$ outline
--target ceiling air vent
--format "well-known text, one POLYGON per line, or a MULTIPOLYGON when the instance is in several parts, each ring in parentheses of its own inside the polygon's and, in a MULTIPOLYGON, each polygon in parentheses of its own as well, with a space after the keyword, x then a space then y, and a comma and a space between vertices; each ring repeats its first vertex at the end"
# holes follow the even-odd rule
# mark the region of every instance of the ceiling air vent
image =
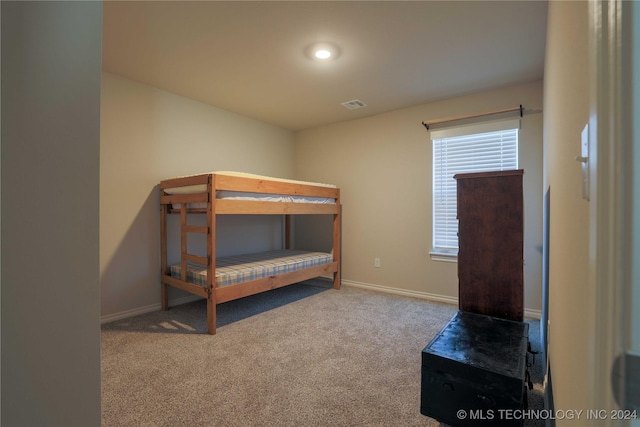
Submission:
POLYGON ((353 100, 341 103, 341 105, 350 110, 358 109, 359 108, 365 107, 368 105, 366 104, 360 100, 356 99, 353 100))

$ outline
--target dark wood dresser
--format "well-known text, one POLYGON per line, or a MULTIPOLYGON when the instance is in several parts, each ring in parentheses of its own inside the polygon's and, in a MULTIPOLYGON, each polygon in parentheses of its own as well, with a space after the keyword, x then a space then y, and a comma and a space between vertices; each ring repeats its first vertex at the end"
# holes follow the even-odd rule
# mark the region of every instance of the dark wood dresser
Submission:
POLYGON ((526 407, 526 357, 528 341, 528 324, 462 311, 458 311, 451 320, 422 351, 421 413, 452 426, 522 426, 522 417, 513 416, 526 407))
POLYGON ((458 265, 459 291, 459 308, 465 311, 512 320, 523 321, 523 229, 523 170, 504 171, 458 174, 453 177, 457 180, 457 215, 459 222, 459 242, 458 265))

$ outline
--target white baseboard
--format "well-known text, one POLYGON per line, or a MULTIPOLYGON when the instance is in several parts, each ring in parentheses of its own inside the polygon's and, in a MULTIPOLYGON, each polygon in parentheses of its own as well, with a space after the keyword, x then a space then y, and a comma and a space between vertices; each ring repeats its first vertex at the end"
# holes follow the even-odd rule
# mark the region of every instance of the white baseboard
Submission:
MULTIPOLYGON (((458 298, 454 297, 418 291, 414 291, 390 287, 359 282, 348 280, 342 280, 342 284, 344 285, 381 292, 422 299, 454 305, 458 305, 458 298)), ((524 314, 524 318, 541 319, 541 310, 527 309, 525 307, 524 314)))
MULTIPOLYGON (((150 305, 120 312, 107 315, 101 316, 101 324, 108 323, 127 318, 147 313, 161 310, 161 303, 159 303, 150 305)), ((194 295, 189 295, 184 297, 173 299, 169 301, 169 306, 175 306, 195 301, 201 299, 201 297, 194 295)))
POLYGON ((524 313, 524 317, 533 319, 540 320, 542 315, 541 310, 529 309, 525 308, 524 313))
POLYGON ((422 299, 455 305, 458 305, 458 298, 447 296, 418 291, 414 291, 390 287, 359 282, 348 280, 342 280, 342 284, 344 285, 386 293, 422 299))

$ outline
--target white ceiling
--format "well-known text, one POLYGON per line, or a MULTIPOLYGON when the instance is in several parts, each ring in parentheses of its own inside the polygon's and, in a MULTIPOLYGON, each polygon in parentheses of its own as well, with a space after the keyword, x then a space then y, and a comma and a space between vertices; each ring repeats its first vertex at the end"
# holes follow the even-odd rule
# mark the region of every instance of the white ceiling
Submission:
POLYGON ((195 1, 145 1, 137 2, 105 1, 103 20, 103 70, 110 72, 281 127, 296 130, 362 117, 501 86, 543 79, 547 7, 546 1, 338 1, 256 1, 195 1), (334 62, 325 63, 309 60, 304 51, 313 42, 331 42, 339 46, 341 54, 334 62), (349 111, 339 104, 358 98, 369 106, 349 111))

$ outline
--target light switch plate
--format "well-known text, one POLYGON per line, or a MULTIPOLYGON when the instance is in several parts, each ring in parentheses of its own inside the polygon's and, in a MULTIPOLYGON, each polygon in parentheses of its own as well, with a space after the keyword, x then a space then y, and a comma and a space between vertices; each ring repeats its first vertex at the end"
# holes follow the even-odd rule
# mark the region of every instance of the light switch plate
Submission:
POLYGON ((589 124, 587 123, 582 131, 581 140, 581 156, 577 159, 581 162, 582 174, 582 189, 583 199, 588 201, 590 197, 589 190, 589 124))

